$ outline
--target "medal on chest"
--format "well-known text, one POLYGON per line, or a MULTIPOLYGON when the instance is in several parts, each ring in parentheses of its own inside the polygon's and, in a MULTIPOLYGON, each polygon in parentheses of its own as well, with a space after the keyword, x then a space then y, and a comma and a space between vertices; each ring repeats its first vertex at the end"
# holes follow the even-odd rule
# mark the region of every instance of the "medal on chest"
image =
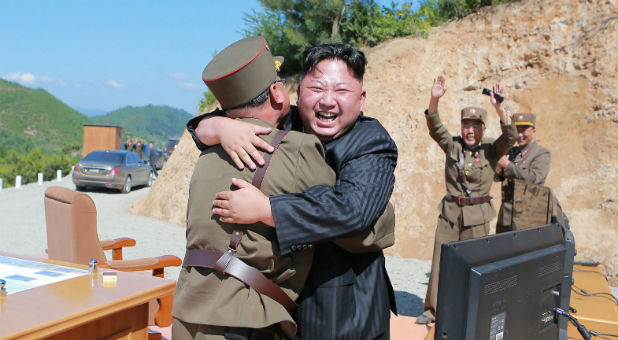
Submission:
POLYGON ((520 154, 521 158, 524 158, 529 152, 529 148, 524 148, 526 149, 522 150, 520 154))
POLYGON ((473 157, 474 155, 474 159, 476 163, 481 162, 481 159, 478 151, 475 151, 473 157))

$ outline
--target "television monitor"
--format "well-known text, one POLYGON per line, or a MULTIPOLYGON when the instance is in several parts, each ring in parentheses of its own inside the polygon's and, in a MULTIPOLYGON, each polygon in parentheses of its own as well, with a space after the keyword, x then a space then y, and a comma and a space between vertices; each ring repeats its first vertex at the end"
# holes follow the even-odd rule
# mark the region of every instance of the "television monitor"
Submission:
POLYGON ((435 339, 485 339, 489 340, 516 339, 567 339, 567 320, 563 317, 557 318, 554 309, 559 308, 568 311, 572 278, 572 270, 575 247, 572 233, 557 223, 543 226, 498 234, 480 238, 442 244, 435 332, 435 339))

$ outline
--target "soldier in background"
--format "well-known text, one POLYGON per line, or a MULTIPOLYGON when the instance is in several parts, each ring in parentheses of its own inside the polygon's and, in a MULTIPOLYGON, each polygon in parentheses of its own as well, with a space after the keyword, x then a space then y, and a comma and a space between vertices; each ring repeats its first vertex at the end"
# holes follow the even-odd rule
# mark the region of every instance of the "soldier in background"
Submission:
POLYGON ((141 161, 142 159, 143 161, 143 154, 144 146, 143 142, 141 138, 140 137, 137 141, 134 146, 134 150, 133 151, 137 154, 141 161))
POLYGON ((500 84, 496 84, 490 94, 491 102, 500 118, 502 135, 493 142, 482 142, 485 131, 486 111, 481 107, 467 107, 461 110, 461 136, 452 136, 441 121, 438 112, 438 101, 446 93, 445 77, 441 75, 434 80, 429 107, 425 114, 430 136, 437 142, 445 154, 445 179, 447 192, 439 205, 440 214, 436 228, 431 271, 425 302, 425 311, 417 317, 416 323, 425 324, 435 321, 435 313, 437 305, 438 286, 441 246, 445 243, 486 236, 489 232, 489 223, 496 215, 489 194, 498 160, 505 155, 514 143, 516 138, 516 129, 510 122, 510 118, 501 107, 501 103, 495 98, 494 93, 502 95, 500 84))
POLYGON ((127 151, 133 151, 135 146, 134 145, 130 137, 127 137, 127 141, 124 144, 124 149, 127 151))
POLYGON ((535 126, 536 116, 531 113, 517 113, 512 116, 513 124, 517 127, 518 137, 517 141, 518 146, 512 148, 507 155, 503 156, 498 162, 496 169, 496 181, 502 181, 502 203, 500 209, 496 226, 496 233, 506 232, 512 230, 513 188, 512 179, 519 179, 524 181, 529 184, 543 185, 549 172, 551 156, 549 151, 545 148, 536 143, 535 138, 536 131, 535 126))

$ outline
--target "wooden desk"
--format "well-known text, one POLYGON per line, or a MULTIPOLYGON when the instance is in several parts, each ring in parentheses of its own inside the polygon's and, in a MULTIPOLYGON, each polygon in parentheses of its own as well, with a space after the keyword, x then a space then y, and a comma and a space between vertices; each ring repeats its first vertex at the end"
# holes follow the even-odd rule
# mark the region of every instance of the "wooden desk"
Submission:
MULTIPOLYGON (((576 293, 577 289, 574 286, 571 292, 570 305, 578 311, 571 314, 589 330, 595 331, 599 333, 614 334, 618 334, 618 306, 606 296, 583 296, 576 293)), ((573 269, 573 275, 574 285, 585 290, 589 293, 611 293, 607 282, 597 265, 593 267, 587 266, 575 265, 573 269)), ((574 325, 569 324, 567 332, 568 339, 583 339, 574 325)))
MULTIPOLYGON (((102 280, 102 268, 96 274, 83 276, 15 293, 0 298, 0 339, 148 339, 148 302, 161 296, 174 293, 176 283, 172 280, 125 272, 117 272, 117 285, 113 287, 104 286, 102 280)), ((39 261, 86 269, 88 267, 57 261, 39 261)), ((15 255, 3 254, 10 257, 15 255)))

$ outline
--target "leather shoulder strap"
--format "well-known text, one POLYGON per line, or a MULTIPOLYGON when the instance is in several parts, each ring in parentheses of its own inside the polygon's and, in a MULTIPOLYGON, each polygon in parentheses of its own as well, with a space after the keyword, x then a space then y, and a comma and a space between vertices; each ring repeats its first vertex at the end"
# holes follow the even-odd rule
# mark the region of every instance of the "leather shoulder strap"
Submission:
POLYGON ((283 130, 279 130, 275 135, 271 141, 270 145, 271 145, 276 149, 271 153, 265 153, 263 158, 265 162, 263 166, 259 167, 256 171, 253 178, 252 184, 259 189, 261 188, 261 184, 263 180, 270 161, 273 153, 277 150, 279 145, 283 138, 287 135, 288 131, 283 130))
MULTIPOLYGON (((233 256, 233 252, 236 251, 237 247, 240 243, 248 226, 239 224, 239 228, 233 230, 230 240, 228 252, 222 254, 215 251, 196 249, 188 249, 185 258, 184 266, 202 266, 215 269, 221 272, 235 277, 259 292, 270 297, 282 305, 292 314, 296 307, 295 303, 273 282, 256 269, 248 265, 241 260, 233 256), (198 252, 204 253, 213 252, 216 254, 209 257, 197 256, 188 257, 198 252)), ((259 189, 261 189, 261 185, 273 154, 271 153, 265 153, 264 158, 265 164, 258 168, 255 173, 253 179, 252 184, 259 189)), ((279 130, 272 139, 270 144, 274 147, 273 153, 277 150, 280 143, 287 133, 285 130, 279 130)))

